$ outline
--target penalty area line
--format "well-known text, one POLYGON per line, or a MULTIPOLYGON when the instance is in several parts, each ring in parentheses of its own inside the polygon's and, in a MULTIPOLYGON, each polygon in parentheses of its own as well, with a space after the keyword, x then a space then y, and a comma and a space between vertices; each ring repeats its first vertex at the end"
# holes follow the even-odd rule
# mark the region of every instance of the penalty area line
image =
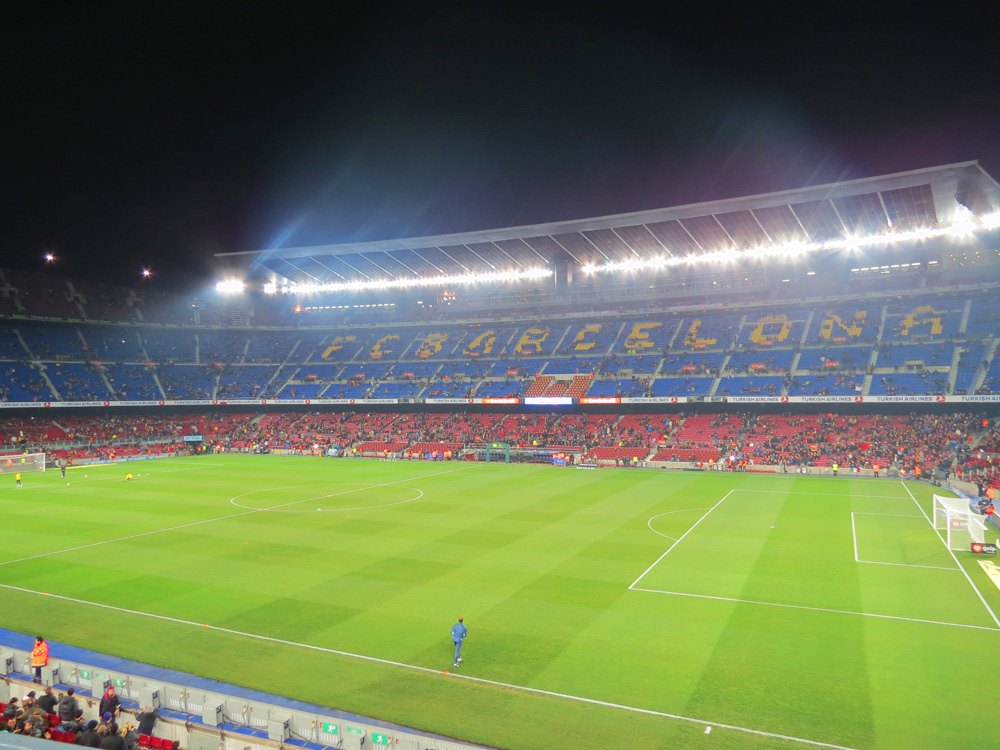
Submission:
MULTIPOLYGON (((856 748, 712 721, 559 692, 451 672, 448 677, 474 683, 552 697, 574 702, 685 722, 709 727, 831 750, 860 750, 856 748)), ((375 663, 443 677, 441 670, 417 665, 274 637, 162 615, 55 594, 47 593, 7 584, 0 584, 0 588, 113 611, 120 612, 257 640, 375 663)))
POLYGON ((995 627, 900 616, 865 612, 763 601, 694 593, 642 588, 632 588, 632 590, 648 593, 745 604, 749 604, 799 610, 857 616, 900 621, 996 632, 1000 632, 1000 628, 995 627))
POLYGON ((987 602, 979 588, 978 588, 966 569, 961 564, 954 552, 948 546, 945 539, 935 527, 932 521, 904 481, 900 480, 900 483, 920 512, 926 520, 934 532, 942 542, 958 568, 961 572, 992 619, 996 624, 998 629, 1000 629, 1000 619, 987 602))

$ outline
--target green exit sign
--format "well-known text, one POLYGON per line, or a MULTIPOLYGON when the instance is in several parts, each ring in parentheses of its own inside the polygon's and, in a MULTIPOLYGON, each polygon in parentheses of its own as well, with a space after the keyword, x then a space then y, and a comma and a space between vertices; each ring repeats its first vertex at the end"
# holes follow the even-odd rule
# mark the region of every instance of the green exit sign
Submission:
POLYGON ((125 680, 120 678, 116 678, 112 680, 112 682, 115 687, 124 687, 125 685, 125 680))
POLYGON ((365 734, 363 733, 365 732, 361 729, 353 727, 346 727, 346 728, 349 733, 353 733, 361 735, 365 734))
POLYGON ((92 679, 92 673, 88 670, 80 670, 80 675, 81 679, 89 680, 92 679))
POLYGON ((323 732, 329 734, 338 734, 339 732, 338 726, 335 724, 328 723, 324 723, 320 726, 323 732))
POLYGON ((388 735, 384 734, 377 733, 373 733, 372 736, 374 744, 383 745, 387 745, 391 744, 391 739, 388 735))

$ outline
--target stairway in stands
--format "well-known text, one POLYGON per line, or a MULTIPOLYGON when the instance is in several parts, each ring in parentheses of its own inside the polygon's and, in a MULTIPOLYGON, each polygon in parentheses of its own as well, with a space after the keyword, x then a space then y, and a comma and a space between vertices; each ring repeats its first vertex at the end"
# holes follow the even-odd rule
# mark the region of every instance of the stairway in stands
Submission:
POLYGON ((524 397, 536 397, 541 396, 545 393, 546 389, 555 379, 551 376, 538 376, 531 384, 525 392, 524 397))

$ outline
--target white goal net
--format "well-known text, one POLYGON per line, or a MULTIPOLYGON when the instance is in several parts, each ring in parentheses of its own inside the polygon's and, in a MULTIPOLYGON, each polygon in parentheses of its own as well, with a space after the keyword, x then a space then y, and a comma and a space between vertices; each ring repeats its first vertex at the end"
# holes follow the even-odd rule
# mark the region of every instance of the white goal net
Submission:
POLYGON ((949 550, 969 550, 972 542, 985 543, 986 522, 978 513, 970 508, 967 500, 963 498, 945 497, 934 494, 933 499, 933 518, 934 528, 944 532, 944 537, 949 550))
POLYGON ((46 453, 31 453, 29 454, 14 454, 0 455, 0 474, 11 474, 35 471, 45 471, 46 457, 46 453))

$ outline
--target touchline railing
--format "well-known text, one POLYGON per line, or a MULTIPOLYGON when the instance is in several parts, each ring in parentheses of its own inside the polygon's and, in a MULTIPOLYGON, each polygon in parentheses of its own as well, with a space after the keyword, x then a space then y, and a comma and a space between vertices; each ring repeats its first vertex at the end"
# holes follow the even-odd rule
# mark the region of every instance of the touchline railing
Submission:
MULTIPOLYGON (((164 721, 156 724, 165 730, 171 725, 184 732, 153 732, 158 736, 173 734, 169 739, 181 739, 184 750, 216 750, 220 744, 243 748, 258 741, 265 747, 326 747, 347 750, 464 750, 484 750, 483 746, 469 744, 381 724, 373 720, 335 712, 310 711, 305 704, 299 709, 219 691, 196 688, 127 672, 112 670, 66 659, 52 658, 42 670, 42 685, 52 686, 57 690, 73 687, 83 703, 91 699, 96 702, 112 684, 127 711, 141 710, 147 706, 158 708, 164 721)), ((4 666, 0 692, 0 702, 7 702, 10 697, 21 697, 31 688, 30 652, 0 645, 0 664, 4 666)))

